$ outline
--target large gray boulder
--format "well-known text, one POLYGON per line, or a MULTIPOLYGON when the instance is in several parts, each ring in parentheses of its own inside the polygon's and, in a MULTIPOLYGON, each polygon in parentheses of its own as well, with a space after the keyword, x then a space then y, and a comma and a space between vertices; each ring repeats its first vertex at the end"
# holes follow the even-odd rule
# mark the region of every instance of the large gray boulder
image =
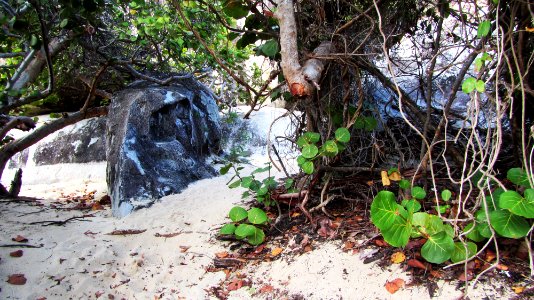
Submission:
POLYGON ((136 209, 149 206, 163 196, 179 192, 192 182, 201 179, 211 177, 217 173, 205 160, 210 154, 219 152, 221 135, 218 108, 212 93, 202 85, 193 79, 187 79, 173 85, 164 87, 141 83, 115 94, 112 99, 108 114, 106 143, 107 151, 107 177, 108 191, 111 197, 113 214, 118 217, 124 216, 136 209))

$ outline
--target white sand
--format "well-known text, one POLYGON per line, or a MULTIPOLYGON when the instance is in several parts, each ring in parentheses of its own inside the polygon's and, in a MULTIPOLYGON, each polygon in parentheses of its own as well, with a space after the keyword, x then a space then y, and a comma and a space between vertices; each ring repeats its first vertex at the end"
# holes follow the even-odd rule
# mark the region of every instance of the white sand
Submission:
MULTIPOLYGON (((110 294, 116 299, 215 299, 207 291, 212 287, 227 285, 225 272, 205 272, 219 251, 228 251, 226 243, 215 240, 217 228, 227 221, 226 214, 231 207, 240 202, 242 190, 227 188, 228 175, 195 182, 180 194, 166 197, 148 209, 138 211, 122 219, 112 218, 110 210, 89 212, 93 217, 72 221, 63 226, 45 226, 29 222, 65 220, 88 212, 59 210, 20 203, 0 203, 0 244, 17 244, 10 240, 19 234, 29 239, 25 244, 44 245, 40 248, 21 248, 25 253, 19 258, 10 257, 9 253, 19 248, 0 248, 0 299, 97 299, 107 299, 110 294), (6 282, 8 275, 17 273, 24 274, 28 282, 24 285, 13 285, 6 282), (114 230, 143 229, 143 233, 124 236, 106 235, 114 230), (177 232, 182 234, 171 238, 155 237, 157 233, 164 234, 177 232)), ((354 255, 342 252, 340 241, 314 242, 314 251, 295 256, 286 248, 278 260, 271 262, 251 262, 238 272, 252 283, 251 287, 244 287, 229 294, 229 299, 279 299, 284 295, 299 295, 309 299, 429 299, 426 287, 406 287, 391 295, 384 288, 385 282, 402 277, 408 284, 412 279, 396 265, 384 270, 374 264, 363 264, 359 254, 354 255), (274 294, 257 292, 267 284, 277 289, 274 294)), ((42 177, 30 179, 23 189, 22 195, 38 195, 53 199, 63 193, 90 191, 105 192, 103 173, 104 164, 64 165, 40 173, 42 177), (94 175, 90 178, 84 177, 88 172, 94 175)), ((471 299, 510 297, 510 290, 490 281, 479 285, 470 295, 471 299)), ((455 288, 455 283, 439 282, 438 299, 456 299, 463 294, 455 288)), ((259 167, 266 159, 260 150, 252 160, 259 167)))

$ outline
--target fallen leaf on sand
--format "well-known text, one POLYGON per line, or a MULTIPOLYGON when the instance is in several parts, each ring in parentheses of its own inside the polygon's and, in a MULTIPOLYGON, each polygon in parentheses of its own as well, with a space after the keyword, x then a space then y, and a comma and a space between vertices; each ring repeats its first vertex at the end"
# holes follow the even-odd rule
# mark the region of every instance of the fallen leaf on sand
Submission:
POLYGON ((20 235, 18 235, 14 238, 12 238, 12 242, 13 241, 21 243, 28 242, 28 239, 20 235))
POLYGON ((421 269, 426 270, 427 268, 423 263, 416 259, 411 259, 407 261, 407 263, 408 265, 414 268, 418 268, 421 269))
POLYGON ((96 292, 95 293, 95 297, 98 298, 104 294, 104 292, 102 291, 98 291, 96 292))
POLYGON ((399 251, 392 254, 391 258, 391 262, 395 264, 399 264, 405 261, 406 257, 404 253, 399 251))
POLYGON ((234 279, 234 280, 230 282, 227 286, 227 290, 230 291, 232 291, 240 289, 243 285, 243 280, 238 279, 234 279))
POLYGON ((396 292, 405 285, 405 281, 403 279, 399 278, 398 278, 391 281, 387 281, 385 285, 386 290, 390 293, 393 294, 396 292))
POLYGON ((14 285, 23 285, 25 284, 27 280, 24 275, 25 274, 11 274, 13 275, 9 275, 7 282, 14 285))
POLYGON ((179 246, 180 250, 180 252, 184 253, 192 246, 179 246))
POLYGON ((395 171, 396 172, 393 172, 388 176, 390 180, 396 181, 400 181, 402 179, 400 174, 399 173, 395 171))
POLYGON ((229 253, 228 255, 228 252, 224 251, 224 252, 215 253, 215 256, 218 258, 224 258, 228 257, 229 253))
POLYGON ((387 173, 387 171, 381 171, 381 178, 383 186, 387 186, 391 185, 391 183, 387 173))
POLYGON ((380 247, 387 247, 390 245, 382 239, 378 239, 374 241, 375 244, 380 247))
POLYGON ((474 276, 472 271, 467 271, 467 275, 466 272, 461 272, 458 277, 458 280, 461 281, 467 281, 472 280, 474 276))
POLYGON ((513 286, 512 288, 515 293, 518 294, 522 293, 525 289, 525 287, 523 286, 513 286))
POLYGON ((163 234, 157 233, 153 236, 157 237, 160 237, 169 238, 177 236, 181 234, 181 232, 176 232, 174 233, 165 233, 163 234))
POLYGON ((10 252, 10 256, 13 257, 19 257, 23 256, 23 250, 15 250, 17 251, 10 252))
POLYGON ((486 261, 489 262, 493 261, 496 257, 496 256, 495 252, 491 251, 492 250, 487 250, 486 253, 486 261))
POLYGON ((259 291, 261 293, 268 293, 273 292, 274 288, 272 285, 265 285, 261 287, 259 291))
POLYGON ((139 230, 137 229, 128 229, 124 230, 115 230, 109 233, 106 234, 109 235, 127 235, 138 234, 142 233, 146 231, 146 229, 139 230))
POLYGON ((497 264, 496 268, 499 270, 506 271, 510 268, 509 267, 505 265, 501 264, 497 264))
POLYGON ((271 254, 274 258, 274 256, 278 256, 279 254, 283 252, 283 248, 277 247, 278 248, 274 248, 271 252, 271 254))
POLYGON ((91 207, 91 210, 94 211, 100 210, 104 210, 103 204, 102 206, 99 202, 94 202, 91 207))
POLYGON ((344 251, 347 251, 351 249, 355 246, 355 243, 351 241, 345 241, 343 248, 344 251))

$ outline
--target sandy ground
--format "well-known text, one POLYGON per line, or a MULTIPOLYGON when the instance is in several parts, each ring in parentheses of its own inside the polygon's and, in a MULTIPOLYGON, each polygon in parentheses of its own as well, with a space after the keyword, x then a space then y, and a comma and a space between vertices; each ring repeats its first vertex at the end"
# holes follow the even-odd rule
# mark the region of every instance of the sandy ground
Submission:
MULTIPOLYGON (((105 193, 105 164, 55 166, 50 169, 34 170, 38 176, 26 182, 21 194, 46 198, 41 206, 30 203, 0 202, 0 299, 216 299, 208 290, 216 287, 227 288, 228 281, 224 272, 206 272, 218 252, 229 251, 227 243, 215 239, 219 226, 228 221, 226 215, 230 208, 241 201, 241 190, 227 188, 228 175, 197 181, 180 194, 166 197, 148 209, 141 210, 121 219, 112 218, 110 209, 98 211, 83 211, 52 208, 50 203, 62 195, 81 194, 95 190, 97 197, 105 193), (14 285, 6 282, 11 274, 23 274, 27 281, 24 285, 14 285), (39 248, 11 247, 20 244, 11 240, 19 235, 28 239, 25 243, 39 248), (108 235, 115 230, 147 230, 139 234, 123 235, 108 235), (84 216, 60 226, 38 222, 63 220, 84 216), (22 257, 11 257, 9 253, 19 249, 23 251, 22 257), (176 233, 174 237, 161 237, 161 235, 176 233)), ((293 254, 287 246, 276 260, 270 262, 252 261, 231 275, 246 279, 250 284, 228 294, 230 299, 430 299, 426 286, 410 286, 410 276, 397 264, 383 270, 374 263, 363 264, 362 253, 352 254, 343 252, 341 241, 314 242, 314 250, 303 254, 293 254), (403 278, 408 285, 392 295, 384 288, 385 282, 403 278), (274 287, 274 291, 260 292, 266 285, 274 287)), ((509 288, 489 279, 468 291, 471 299, 507 299, 513 296, 509 288)), ((439 282, 436 299, 457 299, 463 295, 455 283, 439 282)), ((259 167, 267 159, 263 151, 258 151, 251 163, 259 167)), ((290 241, 280 241, 285 248, 290 241)))

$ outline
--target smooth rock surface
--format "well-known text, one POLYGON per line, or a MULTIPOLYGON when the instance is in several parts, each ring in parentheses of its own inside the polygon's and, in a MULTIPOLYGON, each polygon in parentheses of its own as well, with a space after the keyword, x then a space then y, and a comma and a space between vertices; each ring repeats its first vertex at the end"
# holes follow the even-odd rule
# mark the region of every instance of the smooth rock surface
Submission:
POLYGON ((217 173, 205 160, 209 155, 219 152, 221 135, 218 110, 213 94, 201 84, 190 78, 172 86, 164 87, 140 83, 114 95, 108 116, 106 141, 107 155, 107 169, 106 173, 108 188, 112 201, 113 214, 118 217, 123 217, 136 209, 152 205, 158 198, 181 191, 190 183, 197 180, 210 177, 217 173))

